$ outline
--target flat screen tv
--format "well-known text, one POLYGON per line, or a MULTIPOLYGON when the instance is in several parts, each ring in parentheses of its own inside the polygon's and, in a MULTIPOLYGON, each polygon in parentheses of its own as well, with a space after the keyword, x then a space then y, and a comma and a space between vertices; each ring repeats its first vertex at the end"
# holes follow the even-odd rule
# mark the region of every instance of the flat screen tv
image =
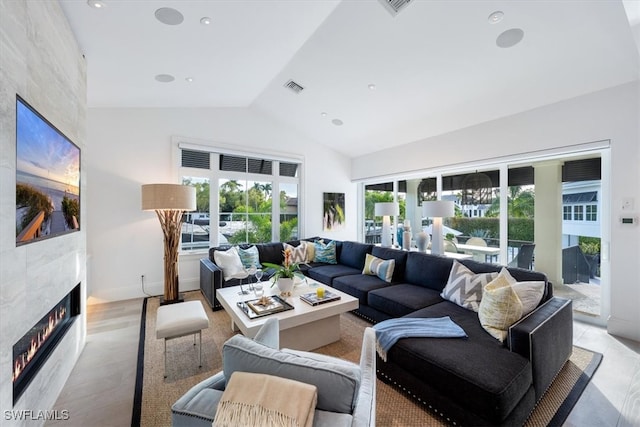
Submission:
POLYGON ((80 230, 80 149, 61 132, 18 95, 16 95, 16 246, 80 230))

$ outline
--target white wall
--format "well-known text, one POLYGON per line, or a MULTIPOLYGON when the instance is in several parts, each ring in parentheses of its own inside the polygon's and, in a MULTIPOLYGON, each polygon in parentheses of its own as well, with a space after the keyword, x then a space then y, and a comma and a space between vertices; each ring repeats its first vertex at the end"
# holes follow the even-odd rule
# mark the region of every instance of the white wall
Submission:
MULTIPOLYGON (((87 159, 88 180, 92 189, 87 201, 89 214, 88 233, 88 249, 91 277, 88 293, 94 302, 105 300, 118 300, 143 296, 140 280, 141 275, 145 275, 145 290, 153 295, 162 294, 163 270, 163 248, 161 229, 155 214, 140 210, 140 185, 148 183, 175 182, 171 136, 179 136, 237 147, 241 150, 288 153, 305 156, 305 170, 303 181, 303 210, 300 215, 304 228, 303 237, 320 236, 344 240, 356 240, 356 185, 350 181, 350 160, 284 128, 271 120, 249 109, 235 108, 202 109, 88 109, 88 136, 92 149, 87 159), (322 232, 322 192, 346 192, 347 227, 342 231, 329 233, 322 232)), ((204 254, 180 256, 180 290, 199 289, 199 260, 204 254)))
POLYGON ((43 425, 45 420, 30 421, 10 419, 5 411, 33 410, 35 418, 38 411, 52 408, 85 343, 86 325, 85 305, 81 309, 83 314, 75 322, 15 405, 12 400, 12 380, 13 344, 26 333, 80 282, 84 296, 86 281, 86 193, 85 141, 86 107, 86 65, 66 20, 57 2, 4 1, 0 2, 0 273, 0 405, 2 411, 2 425, 43 425), (81 231, 16 247, 16 93, 21 96, 70 139, 81 148, 81 231))
MULTIPOLYGON (((357 179, 431 169, 468 162, 493 159, 525 153, 535 154, 542 151, 603 140, 611 140, 611 197, 607 202, 611 209, 610 269, 611 273, 611 316, 607 323, 610 333, 640 340, 640 285, 640 270, 636 267, 640 261, 640 226, 621 226, 616 220, 621 215, 622 198, 634 198, 636 212, 640 212, 640 83, 634 82, 561 102, 526 112, 404 145, 400 147, 365 155, 352 160, 352 178, 357 179)), ((608 242, 604 242, 604 252, 608 242)))

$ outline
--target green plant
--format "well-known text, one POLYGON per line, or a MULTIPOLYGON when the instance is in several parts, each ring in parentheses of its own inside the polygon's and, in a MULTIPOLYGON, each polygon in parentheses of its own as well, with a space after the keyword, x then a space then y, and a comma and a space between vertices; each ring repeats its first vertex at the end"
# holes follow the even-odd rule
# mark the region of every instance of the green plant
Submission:
POLYGON ((600 238, 593 237, 589 237, 579 236, 579 244, 580 248, 584 254, 589 255, 594 255, 600 253, 601 249, 601 245, 600 238))
POLYGON ((27 208, 22 218, 20 225, 20 232, 41 212, 44 212, 44 219, 46 222, 53 211, 53 207, 51 201, 48 196, 29 185, 23 184, 16 184, 16 204, 17 208, 27 208))
POLYGON ((292 262, 292 250, 288 248, 283 251, 284 259, 283 264, 279 265, 267 262, 263 262, 262 265, 270 268, 274 269, 274 273, 272 277, 273 281, 271 286, 275 285, 278 279, 283 278, 288 278, 292 279, 297 276, 299 277, 303 277, 302 273, 299 271, 299 267, 298 263, 292 262))
POLYGON ((79 221, 80 217, 80 209, 79 205, 78 200, 72 199, 64 195, 62 202, 62 211, 64 215, 67 224, 69 228, 74 229, 79 221))
POLYGON ((445 239, 451 241, 454 239, 455 235, 452 233, 448 233, 445 235, 445 239))
POLYGON ((475 229, 469 232, 469 237, 477 237, 485 239, 491 238, 491 234, 490 230, 482 229, 475 229))

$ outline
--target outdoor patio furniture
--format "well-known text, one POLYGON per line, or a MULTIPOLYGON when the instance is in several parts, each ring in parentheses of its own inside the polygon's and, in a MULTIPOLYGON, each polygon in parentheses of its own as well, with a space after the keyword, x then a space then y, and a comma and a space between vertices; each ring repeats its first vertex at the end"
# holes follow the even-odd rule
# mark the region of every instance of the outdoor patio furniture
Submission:
POLYGON ((517 255, 508 265, 511 266, 530 270, 532 269, 535 244, 523 244, 520 248, 517 255))

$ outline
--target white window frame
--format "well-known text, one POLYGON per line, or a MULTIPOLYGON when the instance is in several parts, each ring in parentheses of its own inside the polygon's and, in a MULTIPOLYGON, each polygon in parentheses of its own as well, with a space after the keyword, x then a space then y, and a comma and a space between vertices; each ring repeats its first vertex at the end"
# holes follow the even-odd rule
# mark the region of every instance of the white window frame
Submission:
MULTIPOLYGON (((304 184, 305 160, 304 156, 286 154, 268 150, 245 151, 229 145, 174 136, 172 140, 173 154, 173 174, 177 183, 181 183, 184 176, 207 178, 210 184, 210 236, 209 247, 219 247, 219 221, 214 219, 219 218, 219 197, 218 184, 220 179, 235 179, 249 181, 268 181, 272 183, 272 196, 279 200, 280 184, 297 184, 298 210, 298 236, 304 236, 304 220, 302 214, 304 210, 304 184), (271 175, 219 170, 219 155, 227 155, 269 160, 273 162, 271 175), (210 153, 210 170, 182 166, 182 150, 190 150, 210 153), (297 177, 280 176, 280 162, 298 164, 297 177)), ((272 241, 279 241, 280 227, 280 203, 272 203, 272 241)), ((189 253, 208 252, 208 249, 181 250, 182 253, 189 253)))

